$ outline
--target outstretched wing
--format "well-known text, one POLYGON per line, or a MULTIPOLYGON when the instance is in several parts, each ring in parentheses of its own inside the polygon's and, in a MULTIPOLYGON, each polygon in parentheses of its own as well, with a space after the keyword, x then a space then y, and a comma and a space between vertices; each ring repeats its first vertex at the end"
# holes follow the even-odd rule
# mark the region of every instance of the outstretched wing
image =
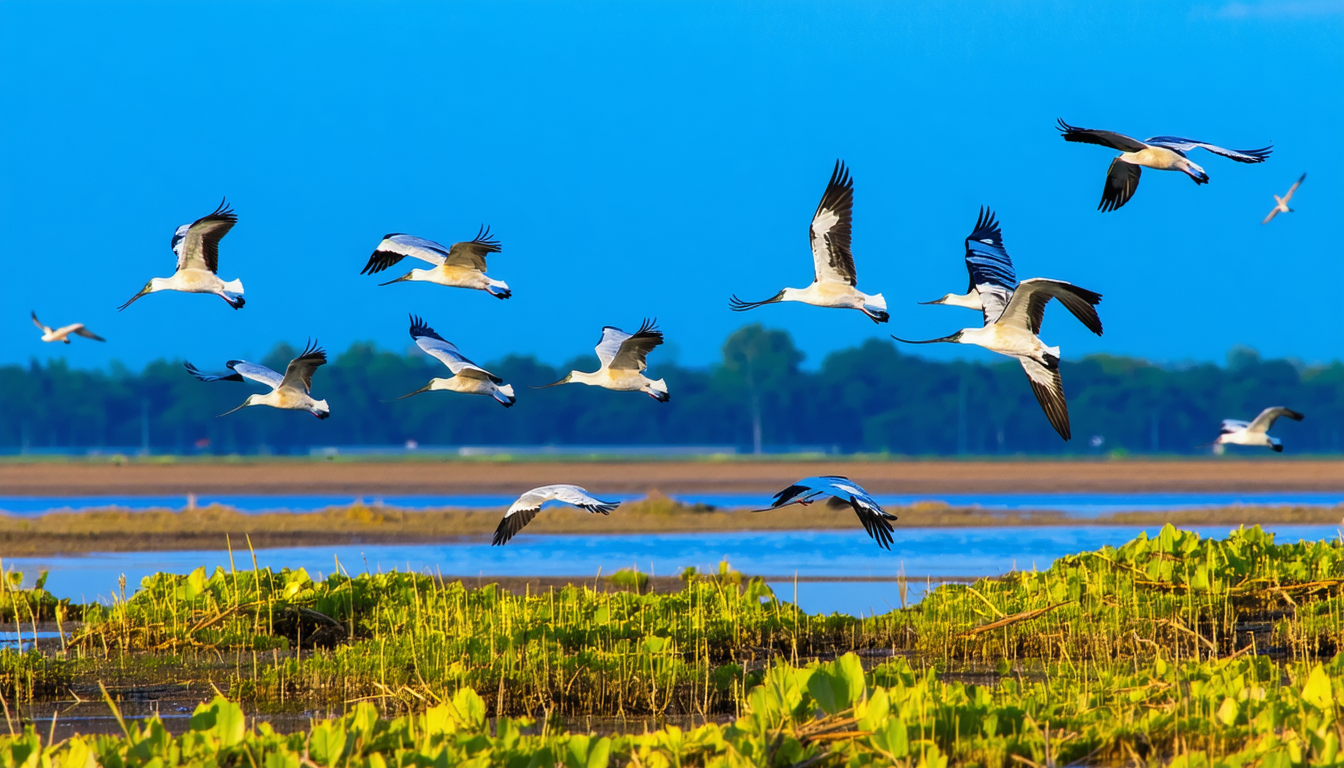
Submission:
POLYGON ((101 342, 105 342, 105 339, 97 335, 88 329, 82 324, 76 324, 70 327, 70 331, 82 337, 101 342))
POLYGON ((310 392, 313 373, 320 366, 326 364, 327 360, 325 351, 317 346, 316 342, 310 342, 303 352, 289 363, 280 386, 300 390, 306 394, 310 392))
POLYGON ((1125 135, 1109 131, 1082 128, 1069 125, 1061 119, 1057 119, 1057 126, 1065 140, 1071 142, 1092 144, 1107 147, 1125 152, 1135 152, 1140 151, 1146 147, 1145 143, 1125 135))
POLYGON ((645 320, 637 331, 621 341, 619 347, 607 366, 612 369, 643 371, 647 368, 646 358, 649 352, 663 343, 664 335, 654 327, 657 320, 645 320))
POLYGON ((1250 426, 1250 423, 1242 420, 1224 419, 1221 424, 1220 434, 1229 434, 1245 430, 1250 426))
POLYGON ((223 375, 206 374, 202 372, 189 362, 184 362, 185 369, 194 377, 198 380, 205 382, 228 381, 236 381, 241 382, 245 379, 239 372, 235 371, 231 374, 223 375))
POLYGON ((244 361, 235 360, 226 362, 227 367, 243 377, 270 387, 277 390, 285 380, 280 374, 265 366, 244 361))
POLYGON ((1102 335, 1102 325, 1095 307, 1103 299, 1101 295, 1066 282, 1042 278, 1033 278, 1021 282, 1001 316, 996 322, 1026 326, 1034 334, 1039 334, 1046 305, 1053 299, 1057 299, 1090 330, 1098 335, 1102 335))
POLYGON ((1266 433, 1281 416, 1298 421, 1304 418, 1303 414, 1284 407, 1273 407, 1264 409, 1247 427, 1247 432, 1266 433))
POLYGON ((172 248, 178 257, 177 270, 188 269, 205 269, 213 273, 218 272, 218 248, 220 240, 226 235, 237 222, 237 217, 224 200, 215 211, 184 227, 179 227, 172 240, 172 248))
POLYGON ((436 266, 442 265, 448 258, 450 251, 436 242, 406 234, 394 233, 385 236, 371 256, 360 274, 371 274, 383 271, 409 256, 436 266))
POLYGON ((1046 364, 1025 357, 1019 359, 1027 375, 1036 398, 1051 424, 1062 438, 1067 441, 1071 439, 1071 433, 1067 405, 1058 368, 1058 360, 1048 356, 1046 364))
POLYGON ((486 378, 497 384, 503 383, 502 379, 488 372, 463 356, 455 345, 445 340, 430 327, 419 316, 411 315, 410 335, 420 349, 441 362, 455 375, 468 371, 480 374, 479 378, 486 378))
POLYGON ((1147 139, 1147 143, 1151 145, 1160 146, 1183 153, 1195 148, 1201 148, 1216 154, 1239 162, 1252 164, 1264 162, 1273 151, 1272 145, 1258 149, 1242 150, 1229 149, 1199 141, 1175 136, 1160 136, 1147 139))
POLYGON ((889 550, 894 540, 891 521, 897 518, 883 510, 879 504, 863 489, 856 484, 844 478, 833 478, 826 490, 843 505, 851 506, 868 534, 882 547, 889 550))
POLYGON ((815 281, 843 282, 852 286, 856 284, 856 272, 851 251, 851 233, 853 198, 853 181, 844 163, 837 160, 832 176, 812 220, 809 230, 811 247, 814 258, 815 281))
POLYGON ((1114 211, 1126 204, 1132 197, 1137 190, 1141 174, 1141 166, 1126 162, 1117 157, 1113 159, 1108 170, 1102 198, 1098 206, 1098 210, 1104 212, 1114 211))
POLYGON ((970 282, 968 292, 975 290, 980 296, 986 325, 996 321, 1008 303, 1017 284, 1014 267, 1003 243, 999 225, 992 210, 982 207, 974 230, 965 240, 966 253, 965 258, 970 282))
POLYGON ((537 515, 545 501, 556 500, 571 504, 593 513, 607 514, 619 505, 615 502, 606 502, 598 500, 589 495, 584 488, 571 485, 551 485, 535 488, 521 495, 507 511, 497 527, 492 540, 492 545, 503 545, 510 540, 537 515))
POLYGON ((44 332, 44 335, 48 331, 47 327, 42 324, 36 315, 35 311, 31 311, 31 315, 32 321, 36 327, 44 332))
POLYGON ((486 272, 486 255, 492 253, 500 253, 501 245, 499 241, 491 237, 489 227, 482 226, 474 240, 456 243, 449 249, 446 264, 467 268, 482 272, 486 272))
POLYGON ((1304 181, 1307 174, 1303 173, 1300 177, 1290 188, 1283 198, 1284 203, 1287 204, 1291 199, 1297 189, 1304 181))

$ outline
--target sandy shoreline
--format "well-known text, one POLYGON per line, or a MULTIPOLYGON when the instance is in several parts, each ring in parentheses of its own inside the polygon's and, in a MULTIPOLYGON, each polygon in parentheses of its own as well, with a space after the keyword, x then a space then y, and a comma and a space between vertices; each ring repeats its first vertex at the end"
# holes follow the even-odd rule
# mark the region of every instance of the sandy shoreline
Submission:
POLYGON ((966 493, 1339 491, 1344 499, 1344 461, 1268 459, 1262 460, 1079 461, 934 461, 900 460, 583 462, 431 461, 327 461, 296 459, 168 463, 129 461, 118 466, 108 461, 32 462, 0 462, 0 496, 28 496, 238 494, 323 494, 373 497, 402 494, 509 494, 547 483, 567 482, 610 493, 771 493, 804 476, 825 474, 848 475, 874 493, 929 494, 966 493))

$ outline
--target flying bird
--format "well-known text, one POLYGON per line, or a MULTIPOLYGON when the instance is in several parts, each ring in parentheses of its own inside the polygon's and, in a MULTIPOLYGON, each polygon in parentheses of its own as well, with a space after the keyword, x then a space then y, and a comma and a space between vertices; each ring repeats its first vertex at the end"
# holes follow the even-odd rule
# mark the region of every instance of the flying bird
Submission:
POLYGON ((885 299, 881 294, 868 295, 856 290, 856 271, 851 250, 851 238, 853 195, 853 181, 844 163, 837 160, 832 176, 814 215, 808 231, 814 263, 814 281, 806 289, 785 288, 769 299, 755 302, 744 301, 733 295, 730 299, 730 309, 744 311, 767 304, 792 301, 823 307, 858 309, 878 324, 889 320, 885 299))
POLYGON ((891 522, 898 517, 884 511, 878 503, 862 488, 856 483, 843 476, 806 477, 777 493, 769 508, 752 511, 757 512, 770 511, 794 504, 809 505, 822 497, 827 497, 827 505, 832 508, 852 507, 866 531, 882 548, 890 550, 890 545, 894 540, 891 522))
POLYGON ((655 328, 656 321, 645 320, 638 330, 632 334, 611 326, 604 327, 596 351, 601 364, 598 371, 591 373, 572 371, 562 379, 539 388, 544 388, 571 383, 580 383, 616 391, 639 391, 647 394, 660 402, 667 402, 670 398, 664 379, 651 380, 642 375, 647 367, 646 359, 649 352, 663 343, 663 334, 655 328))
POLYGON ((583 509, 591 513, 599 513, 606 515, 619 506, 619 502, 608 502, 599 500, 591 496, 584 488, 575 485, 557 484, 535 488, 522 494, 509 508, 500 522, 493 536, 492 545, 499 546, 507 543, 538 514, 544 504, 549 501, 557 501, 583 509))
POLYGON ((310 394, 312 377, 315 370, 327 362, 326 352, 311 341, 302 353, 290 361, 283 376, 265 366, 240 360, 227 361, 226 366, 232 374, 213 375, 203 373, 187 361, 184 365, 188 372, 200 381, 206 382, 251 380, 270 387, 271 392, 249 395, 241 405, 221 415, 228 415, 249 406, 268 406, 279 409, 307 411, 322 421, 330 416, 330 409, 326 400, 315 400, 310 394))
POLYGON ((1238 162, 1252 164, 1264 162, 1272 152, 1272 145, 1252 150, 1232 150, 1203 142, 1174 136, 1158 136, 1142 141, 1114 132, 1074 127, 1059 119, 1058 127, 1066 141, 1099 145, 1118 150, 1122 153, 1113 160, 1108 170, 1106 183, 1098 210, 1113 211, 1126 204, 1136 191, 1139 181, 1142 167, 1158 170, 1184 172, 1199 185, 1207 183, 1209 179, 1203 168, 1188 159, 1186 152, 1198 147, 1238 162))
POLYGON ((1264 410, 1251 422, 1229 419, 1222 422, 1220 434, 1213 443, 1217 452, 1221 453, 1224 445, 1236 445, 1270 447, 1276 452, 1283 452, 1283 447, 1280 439, 1269 436, 1268 431, 1281 416, 1298 421, 1303 420, 1304 414, 1282 407, 1272 407, 1264 410))
POLYGON ((227 203, 222 201, 215 211, 191 223, 178 227, 171 240, 171 248, 177 256, 176 274, 169 278, 152 278, 136 295, 118 308, 120 312, 144 295, 161 291, 173 291, 218 295, 235 310, 245 305, 241 280, 225 282, 217 276, 219 242, 237 222, 237 217, 227 203))
POLYGON ((445 340, 417 316, 411 315, 410 335, 421 350, 443 363, 454 374, 449 378, 432 378, 427 385, 398 399, 404 399, 423 392, 440 390, 490 396, 507 408, 512 406, 516 400, 512 386, 503 383, 501 378, 478 366, 463 356, 455 345, 445 340))
MULTIPOLYGON (((1000 318, 1018 286, 1013 264, 1004 244, 1000 226, 992 210, 981 207, 973 232, 965 239, 965 261, 969 276, 969 288, 965 295, 948 294, 937 300, 920 303, 963 307, 984 312, 987 324, 1000 318)), ((1095 311, 1087 303, 1074 300, 1070 297, 1060 299, 1070 311, 1094 333, 1101 336, 1102 328, 1095 311)))
POLYGON ((987 303, 984 309, 984 327, 966 328, 945 337, 923 341, 911 341, 892 336, 896 340, 905 343, 920 344, 944 342, 975 345, 1019 360, 1024 369, 1037 399, 1052 425, 1065 441, 1071 438, 1067 407, 1059 372, 1060 348, 1046 346, 1039 337, 1045 307, 1051 299, 1058 299, 1092 331, 1101 334, 1101 323, 1094 306, 1101 302, 1101 295, 1062 281, 1034 278, 1020 282, 1006 305, 999 310, 987 303))
POLYGON ((1307 173, 1303 173, 1282 198, 1276 195, 1273 196, 1276 201, 1276 206, 1266 217, 1261 224, 1266 224, 1278 214, 1283 213, 1294 212, 1294 209, 1289 207, 1289 203, 1297 189, 1305 179, 1307 173))
POLYGON ((386 235, 363 268, 361 275, 381 272, 409 256, 434 265, 431 269, 414 268, 409 273, 381 285, 407 281, 429 282, 445 286, 482 290, 499 299, 509 299, 512 293, 506 283, 485 276, 487 254, 502 252, 500 242, 492 237, 488 226, 482 226, 473 240, 456 243, 447 248, 436 242, 407 234, 395 233, 386 235))
POLYGON ((33 310, 31 314, 33 323, 43 332, 41 342, 63 342, 67 344, 71 343, 69 336, 73 334, 101 342, 106 340, 88 330, 81 322, 54 329, 41 323, 33 310))

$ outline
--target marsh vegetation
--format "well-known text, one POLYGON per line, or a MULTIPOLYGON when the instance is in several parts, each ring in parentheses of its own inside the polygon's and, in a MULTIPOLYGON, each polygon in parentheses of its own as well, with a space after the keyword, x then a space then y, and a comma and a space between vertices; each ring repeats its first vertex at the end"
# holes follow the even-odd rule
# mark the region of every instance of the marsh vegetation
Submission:
POLYGON ((36 642, 36 649, 0 651, 0 685, 15 719, 59 700, 168 682, 188 686, 198 699, 213 686, 228 697, 204 705, 176 737, 159 721, 131 723, 120 736, 42 744, 35 732, 5 742, 6 754, 43 749, 78 763, 83 755, 176 761, 304 758, 319 765, 373 765, 376 744, 384 760, 580 765, 1011 764, 1120 764, 1322 765, 1339 759, 1338 707, 1344 696, 1344 550, 1338 541, 1279 543, 1256 527, 1214 541, 1167 526, 1158 535, 1061 559, 1048 569, 937 587, 918 603, 872 618, 806 615, 761 582, 724 567, 713 573, 687 572, 676 592, 649 593, 647 577, 629 570, 565 588, 513 593, 491 584, 476 588, 426 574, 391 573, 311 577, 307 572, 246 567, 154 576, 108 605, 74 605, 6 580, 0 618, 22 636, 60 627, 60 637, 36 642), (328 707, 348 714, 285 735, 242 719, 240 706, 252 713, 328 707), (683 723, 700 725, 628 736, 620 718, 660 718, 683 723), (604 737, 569 731, 587 716, 605 717, 604 737))

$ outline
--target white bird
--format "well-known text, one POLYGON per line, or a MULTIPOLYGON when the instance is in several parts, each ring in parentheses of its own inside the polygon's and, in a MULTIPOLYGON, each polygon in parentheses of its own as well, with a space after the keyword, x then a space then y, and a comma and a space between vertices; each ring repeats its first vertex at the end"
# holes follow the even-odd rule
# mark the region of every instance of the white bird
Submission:
POLYGON ((663 343, 663 334, 654 327, 655 321, 646 320, 633 335, 612 326, 604 327, 596 352, 601 365, 598 371, 591 373, 572 371, 562 379, 539 388, 545 388, 570 383, 580 383, 616 391, 641 391, 661 402, 669 402, 670 396, 664 379, 650 380, 642 374, 647 368, 646 358, 649 352, 663 343))
POLYGON ((1289 203, 1297 189, 1305 179, 1307 173, 1303 173, 1282 198, 1276 195, 1273 196, 1276 201, 1276 206, 1266 217, 1261 224, 1266 224, 1278 214, 1283 213, 1294 212, 1294 209, 1289 207, 1289 203))
POLYGON ((326 352, 311 342, 301 354, 290 361, 283 376, 265 366, 240 360, 227 361, 226 366, 234 373, 226 375, 216 375, 204 374, 187 361, 184 366, 198 380, 206 382, 251 380, 271 387, 271 392, 249 395, 241 405, 221 415, 228 415, 249 406, 268 406, 279 409, 308 411, 320 420, 330 417, 330 409, 326 400, 315 400, 310 394, 312 377, 315 370, 327 362, 326 352))
POLYGON ((884 511, 878 503, 860 486, 844 476, 806 477, 777 493, 770 507, 752 511, 757 512, 770 511, 794 504, 809 505, 823 496, 827 497, 827 505, 832 508, 852 507, 866 531, 882 547, 889 550, 894 539, 891 521, 899 518, 884 511))
POLYGON ((1025 371, 1038 401, 1052 425, 1065 441, 1071 437, 1067 407, 1059 372, 1060 349, 1047 346, 1038 337, 1046 305, 1053 298, 1057 298, 1090 329, 1100 335, 1102 326, 1094 306, 1101 301, 1101 295, 1061 281, 1033 277, 1019 284, 1005 307, 998 310, 987 304, 984 310, 984 327, 965 328, 949 336, 925 341, 911 341, 892 336, 895 340, 907 343, 920 344, 941 342, 971 344, 1018 359, 1025 371))
POLYGON ((396 233, 386 235, 368 261, 361 274, 371 274, 383 271, 408 256, 435 265, 430 269, 414 268, 408 273, 383 285, 404 281, 423 281, 450 287, 459 287, 485 291, 499 299, 508 299, 512 294, 506 283, 485 276, 487 254, 502 252, 500 241, 491 238, 489 227, 482 226, 474 240, 456 243, 447 248, 433 241, 406 234, 396 233))
POLYGON ((214 212, 191 223, 177 227, 170 244, 177 257, 176 273, 170 278, 153 278, 134 296, 118 309, 122 311, 144 295, 161 291, 174 291, 218 295, 236 310, 245 305, 241 280, 225 282, 217 275, 219 242, 237 222, 237 217, 224 201, 214 212))
POLYGON ((619 502, 608 502, 599 500, 591 496, 584 488, 575 485, 557 484, 535 488, 522 494, 509 508, 500 522, 493 536, 492 545, 504 545, 510 540, 536 516, 546 502, 555 501, 581 508, 591 513, 599 513, 606 515, 619 506, 619 502))
POLYGON ((1222 446, 1230 444, 1235 445, 1270 447, 1276 452, 1282 452, 1283 448, 1280 439, 1268 436, 1268 431, 1281 416, 1298 421, 1303 420, 1304 414, 1282 407, 1272 407, 1264 410, 1251 422, 1236 420, 1223 420, 1220 434, 1214 442, 1216 452, 1221 453, 1222 446))
POLYGON ((432 391, 447 391, 490 396, 507 408, 512 406, 516 400, 512 386, 503 383, 501 378, 478 366, 463 356, 455 345, 445 340, 417 316, 411 315, 410 335, 420 349, 444 364, 454 375, 449 378, 432 378, 427 386, 396 399, 404 399, 423 392, 432 391))
POLYGON ((1158 136, 1142 141, 1114 132, 1074 127, 1059 119, 1058 127, 1066 141, 1099 145, 1119 150, 1123 153, 1113 160, 1108 170, 1106 184, 1098 210, 1113 211, 1126 204, 1136 191, 1139 181, 1142 167, 1186 173, 1198 185, 1208 183, 1209 179, 1203 168, 1189 160, 1185 153, 1198 147, 1238 162, 1253 164, 1264 162, 1272 152, 1272 145, 1252 150, 1232 150, 1203 142, 1174 136, 1158 136))
POLYGON ((41 323, 33 310, 31 314, 33 323, 43 332, 41 342, 63 342, 67 344, 72 343, 68 335, 73 334, 101 342, 106 340, 88 330, 81 322, 54 329, 41 323))
MULTIPOLYGON (((920 303, 962 307, 979 310, 988 318, 996 319, 1002 315, 1018 285, 1013 264, 1004 244, 1000 227, 992 210, 981 207, 973 233, 965 239, 965 261, 969 276, 969 290, 965 295, 948 294, 937 300, 920 303)), ((1069 296, 1061 298, 1062 303, 1086 326, 1097 335, 1101 335, 1102 329, 1095 312, 1089 304, 1075 300, 1069 296)))
POLYGON ((793 301, 821 307, 858 309, 877 323, 887 322, 889 318, 884 297, 880 294, 868 295, 856 290, 856 271, 851 250, 851 238, 853 195, 853 181, 844 163, 838 160, 829 183, 814 215, 808 232, 814 261, 814 282, 804 289, 785 288, 769 299, 755 302, 743 301, 734 295, 730 299, 730 309, 744 311, 770 303, 793 301))

